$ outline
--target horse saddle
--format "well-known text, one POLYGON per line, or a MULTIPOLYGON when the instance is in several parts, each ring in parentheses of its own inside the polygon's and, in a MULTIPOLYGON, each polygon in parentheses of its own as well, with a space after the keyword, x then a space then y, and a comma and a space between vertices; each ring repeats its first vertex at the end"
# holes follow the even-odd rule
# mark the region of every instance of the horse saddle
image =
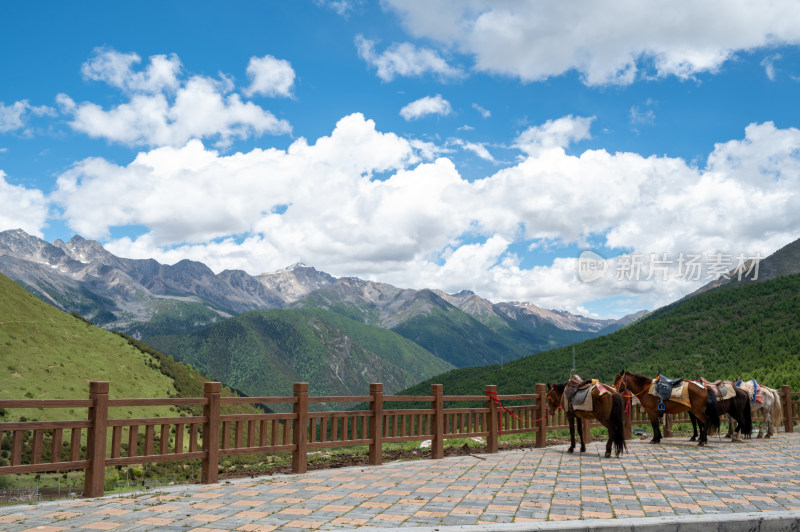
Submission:
POLYGON ((697 382, 712 391, 717 399, 718 401, 729 399, 735 396, 735 390, 732 383, 719 380, 712 382, 702 377, 698 377, 697 382))
POLYGON ((676 386, 680 385, 683 380, 682 378, 670 379, 662 375, 659 375, 654 386, 656 396, 663 402, 669 400, 673 392, 673 390, 676 386))
POLYGON ((571 376, 567 383, 564 393, 568 403, 577 402, 573 400, 580 390, 582 395, 585 398, 586 391, 590 389, 592 383, 592 379, 585 380, 576 374, 571 376))

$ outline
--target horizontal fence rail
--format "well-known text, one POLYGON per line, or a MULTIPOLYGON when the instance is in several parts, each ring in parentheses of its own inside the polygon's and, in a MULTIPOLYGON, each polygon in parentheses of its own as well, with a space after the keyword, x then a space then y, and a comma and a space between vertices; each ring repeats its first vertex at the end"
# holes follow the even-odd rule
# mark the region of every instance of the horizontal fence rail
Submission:
MULTIPOLYGON (((221 397, 221 382, 206 382, 203 398, 109 399, 109 382, 90 382, 89 399, 19 400, 0 400, 1 409, 20 409, 87 408, 87 418, 82 420, 46 421, 25 421, 0 423, 0 440, 8 458, 0 464, 0 475, 76 470, 85 470, 84 497, 103 495, 105 467, 193 459, 201 460, 201 483, 217 483, 220 457, 247 454, 292 452, 292 472, 306 473, 309 449, 368 445, 370 465, 381 465, 383 445, 389 443, 431 440, 431 458, 444 458, 443 440, 454 438, 486 438, 486 452, 497 453, 501 434, 535 434, 535 447, 546 447, 548 431, 569 429, 565 411, 548 409, 546 384, 536 384, 534 394, 497 395, 497 386, 487 384, 483 395, 444 396, 442 384, 432 384, 430 395, 410 396, 384 396, 382 383, 372 383, 366 396, 308 397, 308 383, 295 383, 292 397, 221 397), (188 406, 202 407, 202 415, 142 418, 109 418, 109 407, 188 406), (285 404, 293 411, 285 413, 221 414, 222 405, 242 405, 285 404), (309 411, 309 403, 360 403, 368 406, 360 410, 309 411)), ((783 408, 783 429, 789 433, 800 416, 800 393, 783 386, 780 391, 783 408)), ((624 421, 626 438, 632 437, 632 425, 650 424, 647 414, 631 398, 626 397, 624 421)), ((665 435, 669 437, 674 423, 690 423, 687 413, 665 417, 665 435)), ((577 419, 582 424, 585 443, 590 440, 590 428, 599 423, 577 419)), ((756 410, 753 416, 753 422, 763 421, 764 410, 756 410)))

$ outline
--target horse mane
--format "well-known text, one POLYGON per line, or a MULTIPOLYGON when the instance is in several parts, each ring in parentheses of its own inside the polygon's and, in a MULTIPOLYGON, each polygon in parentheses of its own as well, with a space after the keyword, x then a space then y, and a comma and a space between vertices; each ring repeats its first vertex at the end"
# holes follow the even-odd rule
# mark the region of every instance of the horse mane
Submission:
POLYGON ((632 376, 632 377, 644 380, 648 380, 652 381, 652 378, 650 377, 624 370, 624 372, 628 375, 632 376))
POLYGON ((550 384, 550 387, 556 390, 557 393, 563 393, 568 381, 563 381, 565 382, 550 384))

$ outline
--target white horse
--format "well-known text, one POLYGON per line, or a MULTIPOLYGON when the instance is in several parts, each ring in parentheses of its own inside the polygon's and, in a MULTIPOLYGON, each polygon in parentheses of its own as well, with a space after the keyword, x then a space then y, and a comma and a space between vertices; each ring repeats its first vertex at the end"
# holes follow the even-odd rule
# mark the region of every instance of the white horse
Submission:
MULTIPOLYGON (((757 438, 765 437, 768 438, 773 435, 777 427, 782 423, 783 411, 780 395, 778 391, 758 383, 754 379, 749 381, 737 381, 736 386, 744 390, 748 395, 755 426, 755 411, 760 409, 763 410, 764 421, 761 426, 757 438), (765 427, 767 431, 765 436, 763 432, 765 427)), ((729 415, 729 434, 733 426, 729 415)))

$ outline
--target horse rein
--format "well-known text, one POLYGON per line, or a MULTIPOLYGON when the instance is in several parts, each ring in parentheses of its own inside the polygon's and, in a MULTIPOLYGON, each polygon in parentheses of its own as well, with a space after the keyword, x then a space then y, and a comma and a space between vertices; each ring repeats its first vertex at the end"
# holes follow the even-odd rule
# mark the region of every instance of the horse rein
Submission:
POLYGON ((629 375, 626 370, 615 383, 614 387, 617 388, 617 391, 622 392, 619 386, 625 385, 625 391, 633 395, 638 397, 645 393, 649 391, 653 384, 652 380, 649 385, 638 393, 633 393, 625 383, 625 376, 629 375))

